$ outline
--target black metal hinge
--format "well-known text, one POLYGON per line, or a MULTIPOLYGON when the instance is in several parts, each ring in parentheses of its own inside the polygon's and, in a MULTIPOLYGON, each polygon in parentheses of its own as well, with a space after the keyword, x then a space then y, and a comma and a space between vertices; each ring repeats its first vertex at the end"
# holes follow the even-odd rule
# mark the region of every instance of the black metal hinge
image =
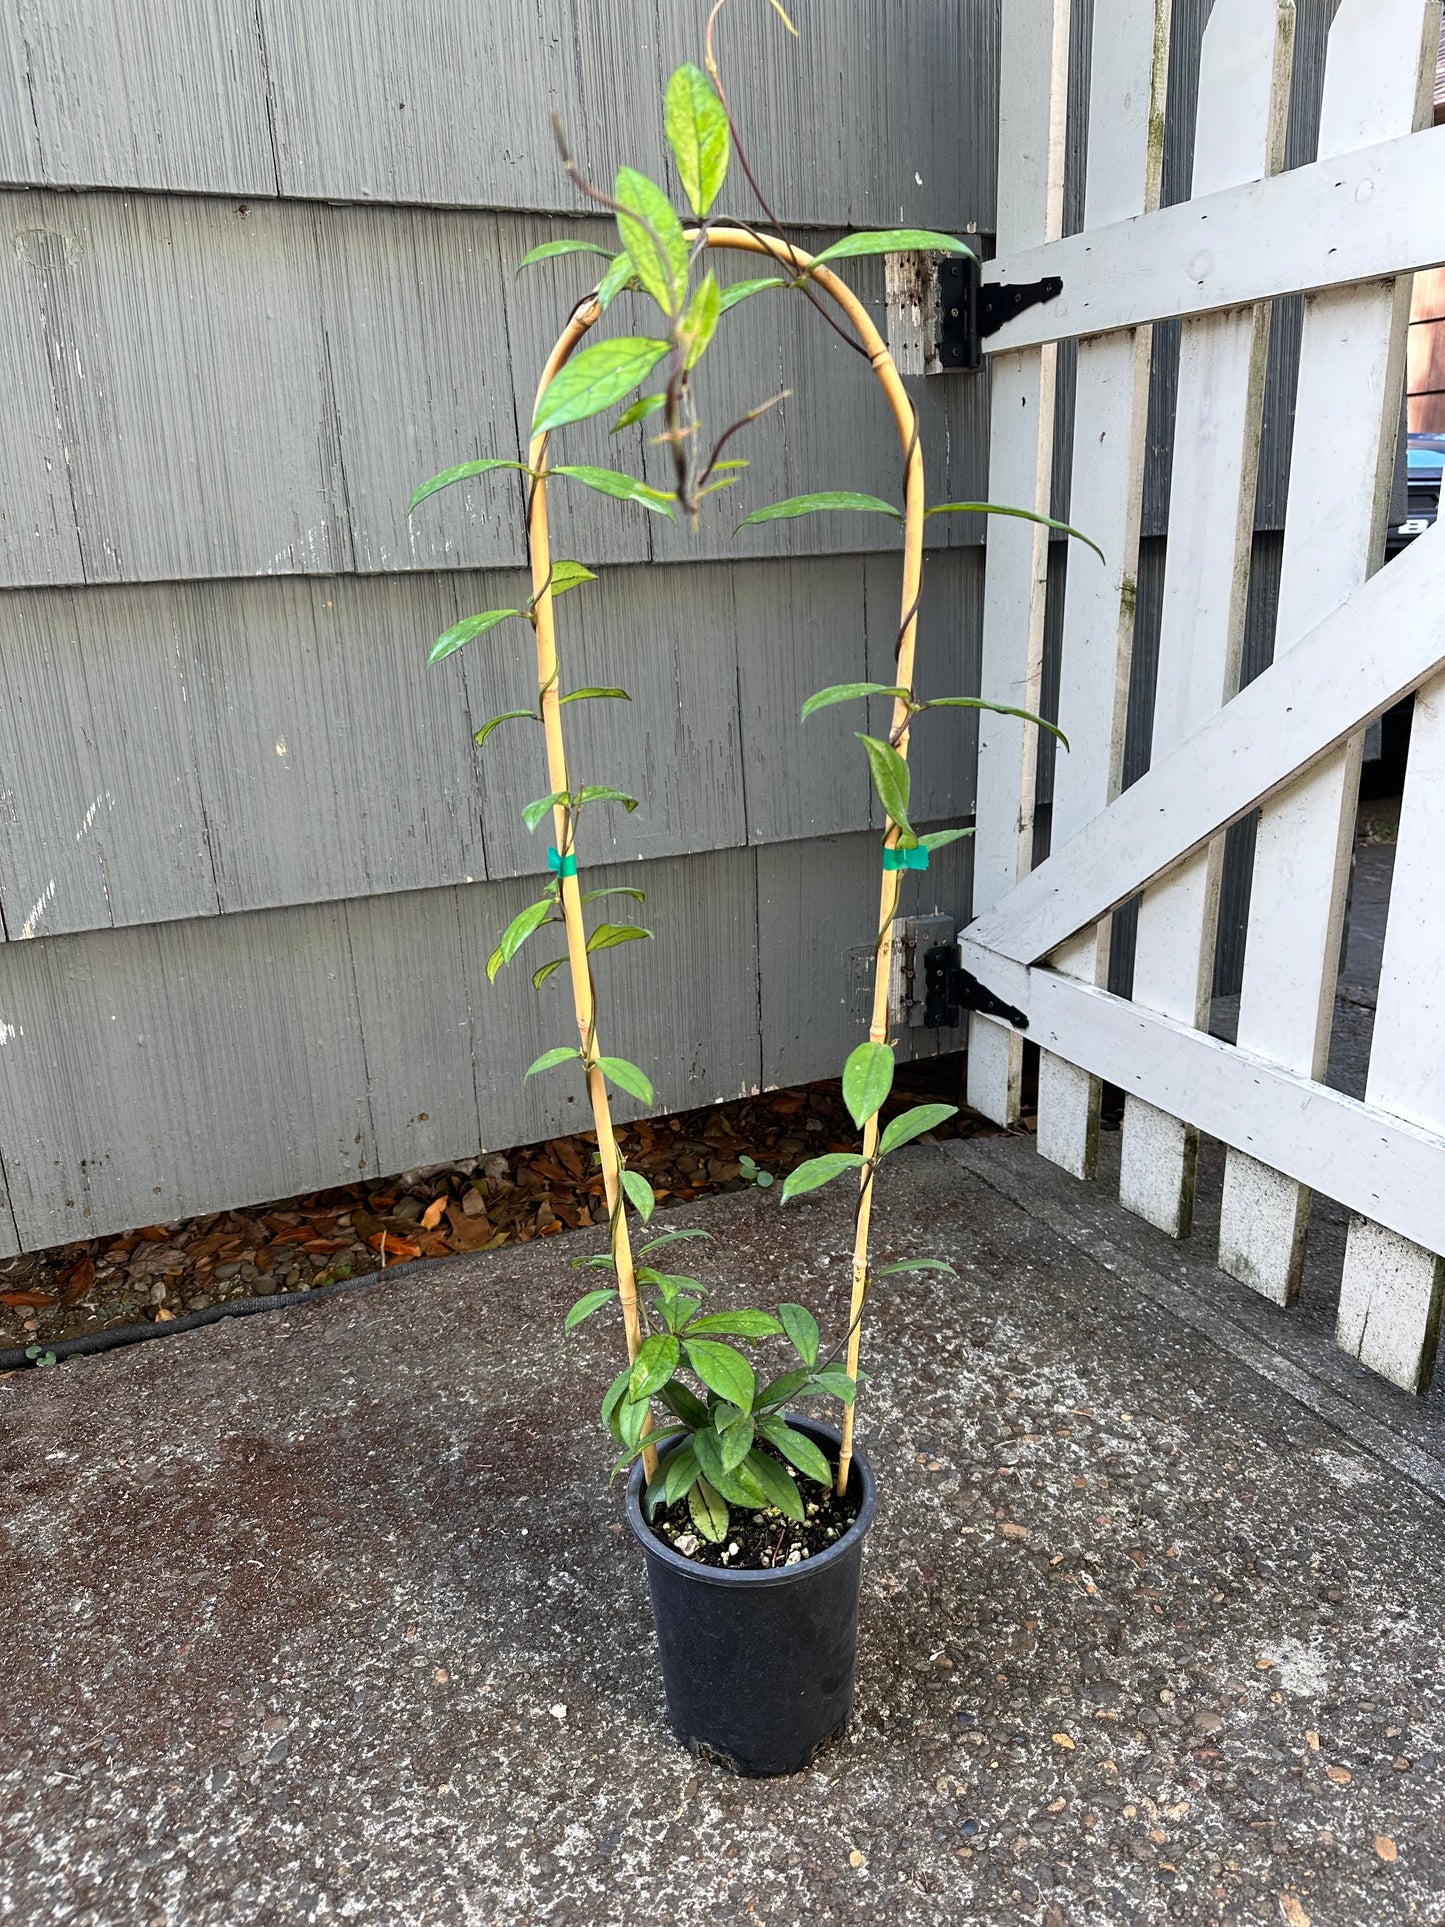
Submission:
POLYGON ((1062 278, 1051 276, 1034 283, 1008 287, 982 284, 982 266, 975 256, 949 256, 938 265, 939 325, 938 360, 945 370, 974 371, 983 365, 983 342, 1026 309, 1054 299, 1064 290, 1062 278))
POLYGON ((954 1028, 961 1022, 963 1011, 973 1011, 1001 1018, 1020 1030, 1028 1029, 1028 1016, 999 998, 962 967, 955 946, 951 944, 930 948, 924 955, 925 985, 924 1026, 934 1028, 954 1028))

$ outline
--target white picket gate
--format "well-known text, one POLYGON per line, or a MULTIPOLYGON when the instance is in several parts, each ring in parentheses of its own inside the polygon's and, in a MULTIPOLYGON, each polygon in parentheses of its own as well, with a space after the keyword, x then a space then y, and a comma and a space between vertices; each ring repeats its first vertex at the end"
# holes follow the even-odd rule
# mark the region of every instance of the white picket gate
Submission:
MULTIPOLYGON (((1030 871, 1036 732, 1010 718, 982 718, 973 921, 960 940, 965 967, 1027 1016, 1041 1050, 1037 1149, 1082 1180, 1095 1174, 1101 1078, 1125 1089, 1121 1201, 1176 1237, 1189 1231, 1199 1132, 1228 1146, 1219 1264, 1281 1305, 1296 1294, 1312 1192, 1352 1211, 1337 1332, 1339 1345, 1400 1386, 1423 1390, 1433 1368, 1445 1267, 1445 530, 1434 528, 1380 574, 1400 415, 1411 271, 1445 262, 1445 127, 1428 128, 1441 0, 1342 0, 1329 39, 1318 161, 1281 173, 1294 25, 1293 0, 1216 0, 1204 40, 1191 200, 1159 207, 1170 0, 1096 0, 1083 232, 1061 239, 1070 0, 1006 0, 997 257, 984 279, 1011 287, 1058 275, 1063 294, 1025 311, 992 338, 991 500, 1049 508, 1057 341, 1079 340, 1071 514, 1105 550, 1106 566, 1075 545, 1067 574, 1059 722, 1073 748, 1057 762, 1049 857, 1030 871), (1366 1100, 1324 1086, 1364 727, 1411 689, 1417 693, 1366 1100), (1183 319, 1151 769, 1120 794, 1140 527, 1152 322, 1183 319), (1306 302, 1274 663, 1239 691, 1270 298, 1300 291, 1306 302), (1224 830, 1261 805, 1237 1045, 1206 1034, 1224 830), (1132 1002, 1105 990, 1111 911, 1141 892, 1132 1002)), ((1034 708, 1040 691, 1048 536, 1030 524, 994 521, 986 557, 983 693, 1034 708)), ((1017 1119, 1022 1038, 993 1018, 971 1018, 969 1102, 1002 1124, 1017 1119)))

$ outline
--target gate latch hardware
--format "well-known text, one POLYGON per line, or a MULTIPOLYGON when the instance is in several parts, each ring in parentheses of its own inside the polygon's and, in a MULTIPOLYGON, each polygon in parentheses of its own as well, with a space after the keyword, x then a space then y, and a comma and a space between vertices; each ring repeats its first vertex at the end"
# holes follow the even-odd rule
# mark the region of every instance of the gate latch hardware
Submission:
POLYGON ((937 267, 939 319, 938 363, 945 370, 975 371, 983 365, 983 341, 998 332, 1004 325, 1029 308, 1055 299, 1063 290, 1063 279, 1052 275, 1034 283, 1015 286, 983 285, 981 263, 972 254, 945 258, 937 267))
POLYGON ((924 1027, 953 1028, 960 1024, 963 1011, 974 1011, 1006 1020, 1020 1031, 1029 1028, 1027 1015, 999 998, 962 967, 954 945, 942 945, 929 949, 924 956, 925 986, 924 1027))

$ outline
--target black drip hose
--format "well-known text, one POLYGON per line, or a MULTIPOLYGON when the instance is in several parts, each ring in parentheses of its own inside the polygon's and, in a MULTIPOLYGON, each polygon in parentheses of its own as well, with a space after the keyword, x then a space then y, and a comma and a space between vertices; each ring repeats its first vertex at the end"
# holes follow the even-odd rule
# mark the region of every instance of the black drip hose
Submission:
MULTIPOLYGON (((53 1359, 56 1363, 73 1357, 92 1355, 200 1328, 230 1317, 240 1317, 285 1309, 383 1281, 384 1269, 308 1290, 231 1300, 172 1320, 114 1328, 48 1344, 36 1339, 30 1346, 0 1350, 0 1371, 31 1368, 53 1359)), ((422 1264, 446 1262, 438 1258, 422 1264)), ((420 1268, 413 1263, 408 1270, 420 1268)))

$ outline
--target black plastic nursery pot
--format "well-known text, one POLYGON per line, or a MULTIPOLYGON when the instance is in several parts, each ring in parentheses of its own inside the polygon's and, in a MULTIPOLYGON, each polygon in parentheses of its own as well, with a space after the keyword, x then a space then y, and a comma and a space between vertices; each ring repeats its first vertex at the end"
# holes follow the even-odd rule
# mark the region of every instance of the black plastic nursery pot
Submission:
MULTIPOLYGON (((863 1545, 877 1509, 876 1480, 864 1457, 855 1450, 849 1488, 861 1501, 857 1517, 840 1540, 818 1555, 778 1570, 734 1570, 697 1565, 654 1535, 642 1514, 643 1466, 635 1463, 626 1490, 627 1520, 645 1555, 671 1729, 690 1751, 754 1778, 803 1771, 826 1743, 842 1734, 851 1716, 863 1545)), ((841 1436, 829 1426, 789 1414, 788 1421, 836 1459, 841 1436)))

